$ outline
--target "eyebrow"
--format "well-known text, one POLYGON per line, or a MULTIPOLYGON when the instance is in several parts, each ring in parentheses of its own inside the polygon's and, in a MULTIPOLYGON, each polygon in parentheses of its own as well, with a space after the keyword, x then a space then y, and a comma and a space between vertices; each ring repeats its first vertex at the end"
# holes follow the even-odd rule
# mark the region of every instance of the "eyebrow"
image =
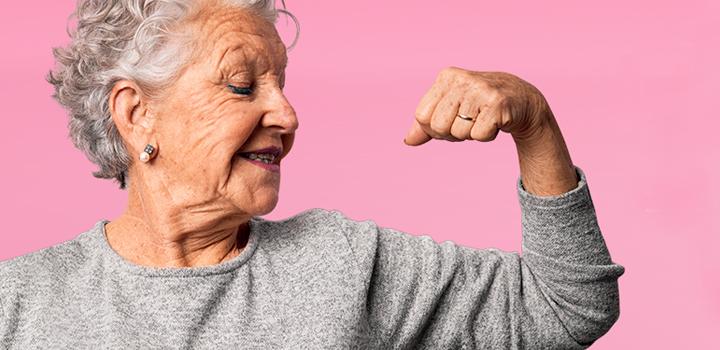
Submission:
MULTIPOLYGON (((242 46, 235 47, 228 47, 221 55, 216 66, 216 69, 224 71, 228 69, 241 69, 244 71, 256 71, 260 61, 267 61, 264 59, 258 59, 257 55, 248 55, 242 46), (237 51, 241 51, 238 53, 234 53, 237 51), (237 55, 238 57, 231 57, 237 55)), ((289 61, 288 56, 285 54, 279 66, 278 74, 282 72, 287 68, 289 61)))

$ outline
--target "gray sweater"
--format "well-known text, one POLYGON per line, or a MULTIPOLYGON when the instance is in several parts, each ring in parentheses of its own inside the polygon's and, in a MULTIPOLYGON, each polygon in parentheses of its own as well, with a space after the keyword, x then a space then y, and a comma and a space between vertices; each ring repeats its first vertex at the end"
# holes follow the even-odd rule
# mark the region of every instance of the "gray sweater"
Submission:
POLYGON ((536 196, 525 191, 518 177, 517 186, 522 213, 522 254, 494 249, 475 249, 378 226, 374 221, 356 221, 335 210, 310 209, 283 220, 273 221, 257 217, 250 220, 251 235, 241 255, 218 265, 188 268, 160 268, 136 265, 122 258, 107 243, 103 220, 71 240, 0 263, 0 349, 226 349, 584 349, 609 330, 619 316, 618 280, 625 268, 612 262, 596 220, 595 212, 583 171, 576 167, 580 179, 577 188, 558 196, 536 196))

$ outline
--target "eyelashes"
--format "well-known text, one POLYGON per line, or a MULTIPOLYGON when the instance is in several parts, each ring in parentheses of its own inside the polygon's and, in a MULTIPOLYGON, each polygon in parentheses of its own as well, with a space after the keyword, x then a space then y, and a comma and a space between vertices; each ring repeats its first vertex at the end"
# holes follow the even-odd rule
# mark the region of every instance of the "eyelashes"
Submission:
POLYGON ((251 95, 253 92, 253 88, 252 86, 248 87, 239 87, 234 85, 228 84, 227 86, 231 91, 232 93, 240 95, 246 95, 244 96, 251 95))
MULTIPOLYGON (((250 86, 238 86, 230 84, 226 84, 227 88, 229 88, 232 93, 240 95, 247 96, 252 95, 255 89, 255 84, 251 84, 250 86)), ((284 89, 285 83, 284 75, 281 79, 280 84, 280 90, 284 89)))

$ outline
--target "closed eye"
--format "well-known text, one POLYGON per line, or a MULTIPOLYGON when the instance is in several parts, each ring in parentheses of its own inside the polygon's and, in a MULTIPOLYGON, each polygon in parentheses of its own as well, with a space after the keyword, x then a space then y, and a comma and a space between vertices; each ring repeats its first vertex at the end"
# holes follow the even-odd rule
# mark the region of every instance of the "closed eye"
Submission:
POLYGON ((252 87, 240 87, 229 84, 227 86, 234 94, 245 95, 250 95, 254 92, 252 87))

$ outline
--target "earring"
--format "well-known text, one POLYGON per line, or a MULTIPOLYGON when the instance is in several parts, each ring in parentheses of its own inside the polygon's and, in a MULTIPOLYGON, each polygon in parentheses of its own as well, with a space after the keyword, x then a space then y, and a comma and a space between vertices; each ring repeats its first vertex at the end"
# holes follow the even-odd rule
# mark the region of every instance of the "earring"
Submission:
POLYGON ((141 153, 139 157, 140 160, 145 163, 149 161, 155 151, 155 146, 154 148, 151 144, 147 144, 145 148, 141 153))

